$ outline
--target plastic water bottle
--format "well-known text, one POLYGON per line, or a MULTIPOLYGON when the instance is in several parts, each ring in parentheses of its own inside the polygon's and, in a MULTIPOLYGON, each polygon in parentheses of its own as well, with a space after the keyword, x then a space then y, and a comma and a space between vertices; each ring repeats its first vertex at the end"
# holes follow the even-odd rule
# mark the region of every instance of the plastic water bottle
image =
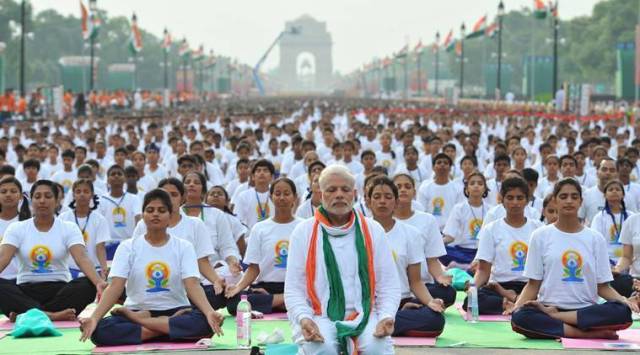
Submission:
POLYGON ((477 286, 476 288, 475 282, 472 281, 469 286, 468 292, 467 307, 467 320, 473 323, 477 323, 479 319, 478 293, 477 286))
POLYGON ((243 349, 251 349, 251 305, 247 299, 247 295, 242 295, 240 301, 237 306, 236 320, 237 326, 237 347, 243 349))

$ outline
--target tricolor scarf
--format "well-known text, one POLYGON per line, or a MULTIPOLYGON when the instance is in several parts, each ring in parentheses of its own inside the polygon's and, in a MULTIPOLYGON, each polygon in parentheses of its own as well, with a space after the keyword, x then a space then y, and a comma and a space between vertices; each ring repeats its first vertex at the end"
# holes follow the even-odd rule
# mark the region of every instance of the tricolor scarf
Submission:
POLYGON ((330 320, 334 322, 337 330, 337 339, 341 349, 341 353, 349 354, 348 339, 352 338, 354 342, 353 354, 357 354, 357 346, 356 339, 363 331, 367 324, 374 301, 375 287, 375 273, 373 265, 373 255, 372 240, 368 226, 364 217, 360 212, 353 210, 349 221, 345 226, 339 227, 332 226, 328 219, 326 210, 321 205, 315 212, 313 229, 306 262, 306 279, 308 294, 315 315, 322 315, 322 306, 315 285, 317 259, 318 229, 322 231, 322 247, 327 278, 329 286, 329 298, 327 306, 327 314, 330 320), (345 315, 345 297, 339 267, 329 240, 330 237, 338 238, 346 236, 355 229, 355 242, 358 264, 358 274, 361 285, 362 312, 345 315))

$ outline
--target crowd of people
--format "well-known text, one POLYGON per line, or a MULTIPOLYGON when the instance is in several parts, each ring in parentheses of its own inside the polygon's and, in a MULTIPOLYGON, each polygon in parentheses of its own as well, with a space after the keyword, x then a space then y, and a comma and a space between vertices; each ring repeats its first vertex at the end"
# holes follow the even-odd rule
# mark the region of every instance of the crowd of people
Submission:
POLYGON ((0 310, 11 319, 33 307, 43 310, 52 320, 73 320, 98 297, 98 304, 91 317, 80 319, 83 339, 102 345, 138 344, 146 341, 199 339, 221 332, 222 308, 235 315, 240 296, 246 293, 256 315, 287 311, 296 343, 307 353, 393 353, 392 336, 438 336, 446 326, 443 312, 456 302, 456 293, 472 284, 478 288, 479 314, 510 314, 513 330, 529 338, 616 338, 616 332, 632 325, 632 312, 639 312, 640 265, 640 124, 623 117, 595 120, 566 120, 543 117, 522 108, 489 108, 476 103, 454 109, 435 107, 433 103, 402 103, 337 99, 308 98, 226 102, 189 111, 169 111, 161 117, 124 118, 81 116, 76 119, 5 122, 0 129, 0 310), (452 269, 465 270, 473 280, 455 290, 452 269))

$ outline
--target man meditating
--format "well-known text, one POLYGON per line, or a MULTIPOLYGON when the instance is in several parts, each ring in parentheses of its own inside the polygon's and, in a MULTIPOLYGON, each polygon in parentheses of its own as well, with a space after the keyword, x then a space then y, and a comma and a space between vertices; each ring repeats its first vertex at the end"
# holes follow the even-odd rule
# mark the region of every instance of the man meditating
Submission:
POLYGON ((387 244, 384 229, 376 222, 365 217, 353 208, 355 193, 355 178, 344 166, 332 165, 321 172, 319 183, 322 194, 322 206, 316 210, 315 216, 300 223, 293 232, 290 239, 287 273, 285 280, 285 302, 293 329, 294 338, 304 354, 333 354, 338 353, 393 354, 393 346, 390 337, 394 330, 395 314, 400 302, 400 288, 391 250, 387 244))

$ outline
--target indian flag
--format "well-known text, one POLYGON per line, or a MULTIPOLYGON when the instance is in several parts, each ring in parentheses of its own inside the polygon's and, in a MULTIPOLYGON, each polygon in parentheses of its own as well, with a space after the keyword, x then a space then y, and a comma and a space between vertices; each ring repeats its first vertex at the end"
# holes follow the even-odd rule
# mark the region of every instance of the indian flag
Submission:
POLYGON ((455 41, 453 38, 453 30, 450 30, 443 43, 443 46, 447 52, 449 52, 453 50, 455 45, 455 41))
POLYGON ((455 46, 455 52, 456 56, 461 57, 462 55, 463 46, 462 48, 463 42, 461 41, 456 41, 455 46))
POLYGON ((399 52, 394 55, 395 58, 402 58, 407 57, 408 51, 408 45, 405 45, 399 52))
POLYGON ((487 17, 488 16, 484 15, 475 23, 472 29, 471 33, 468 34, 466 38, 471 39, 483 36, 484 35, 486 30, 487 17))
POLYGON ((203 45, 201 44, 197 50, 193 52, 193 59, 194 61, 198 61, 203 60, 205 56, 204 49, 203 45))
POLYGON ((132 54, 136 54, 140 52, 143 47, 142 42, 142 38, 141 33, 138 27, 137 21, 137 17, 134 12, 132 17, 131 26, 131 32, 129 48, 132 54))
POLYGON ((86 7, 81 0, 80 2, 81 18, 81 24, 82 36, 84 40, 88 40, 92 38, 96 39, 98 32, 100 25, 100 20, 97 14, 90 14, 86 7))
POLYGON ((420 40, 415 47, 414 46, 413 52, 419 55, 423 48, 423 44, 421 40, 420 40))
POLYGON ((498 32, 499 31, 498 24, 497 22, 494 22, 488 26, 485 31, 485 36, 489 38, 494 38, 498 32))
POLYGON ((547 15, 548 9, 547 11, 547 7, 543 1, 544 0, 534 0, 534 6, 533 13, 535 18, 540 19, 545 19, 547 15))
POLYGON ((172 39, 170 34, 168 30, 165 27, 164 32, 163 40, 161 46, 165 52, 169 52, 171 48, 172 43, 172 39))
POLYGON ((180 45, 179 50, 179 57, 180 55, 183 59, 187 59, 191 54, 191 50, 186 39, 183 39, 180 45))

